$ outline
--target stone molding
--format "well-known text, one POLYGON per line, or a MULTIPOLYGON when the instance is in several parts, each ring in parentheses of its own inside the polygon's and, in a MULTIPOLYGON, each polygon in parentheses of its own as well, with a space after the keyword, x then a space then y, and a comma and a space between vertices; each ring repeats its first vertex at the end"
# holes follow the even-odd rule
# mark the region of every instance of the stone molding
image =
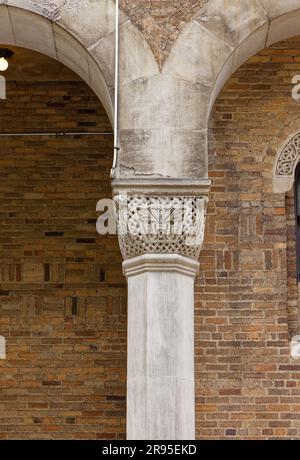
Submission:
POLYGON ((124 260, 133 258, 147 254, 177 254, 197 260, 204 240, 207 200, 207 196, 158 196, 123 194, 114 197, 116 208, 119 243, 124 260))
POLYGON ((195 278, 199 271, 199 263, 196 261, 180 255, 174 254, 145 254, 145 255, 136 257, 128 260, 123 263, 123 272, 126 277, 135 276, 147 272, 166 272, 177 273, 195 278))
POLYGON ((275 193, 284 193, 288 192, 292 188, 294 181, 295 170, 300 160, 300 134, 299 132, 291 138, 280 151, 276 161, 274 173, 273 184, 273 188, 275 193))
POLYGON ((152 179, 144 178, 126 179, 116 179, 112 181, 112 186, 115 194, 121 194, 130 192, 130 194, 138 195, 165 196, 189 196, 208 195, 211 185, 211 180, 208 178, 202 178, 194 180, 190 179, 183 180, 185 179, 158 178, 152 179))

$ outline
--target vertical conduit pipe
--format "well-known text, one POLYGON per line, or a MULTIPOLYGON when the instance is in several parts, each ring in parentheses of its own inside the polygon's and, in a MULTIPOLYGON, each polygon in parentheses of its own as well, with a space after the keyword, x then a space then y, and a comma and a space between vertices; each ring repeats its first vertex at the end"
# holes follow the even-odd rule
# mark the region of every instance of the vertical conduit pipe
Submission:
POLYGON ((118 124, 119 95, 119 0, 115 0, 116 2, 116 12, 115 17, 116 21, 115 28, 115 86, 114 109, 114 152, 113 163, 111 171, 111 178, 113 179, 115 176, 115 170, 117 165, 118 157, 118 153, 120 149, 119 145, 118 124))

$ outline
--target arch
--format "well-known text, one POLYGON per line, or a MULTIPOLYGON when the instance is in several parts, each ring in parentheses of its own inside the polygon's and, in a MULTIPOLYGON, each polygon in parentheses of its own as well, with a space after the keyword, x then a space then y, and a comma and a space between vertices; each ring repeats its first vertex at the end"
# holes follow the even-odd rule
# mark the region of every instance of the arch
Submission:
POLYGON ((225 83, 238 68, 251 57, 263 49, 277 42, 299 34, 300 30, 299 22, 300 18, 300 0, 287 0, 283 2, 279 0, 254 0, 250 2, 246 0, 210 0, 195 18, 187 25, 174 46, 164 69, 165 74, 172 71, 179 77, 203 85, 210 89, 210 94, 207 113, 208 117, 215 100, 225 83))
POLYGON ((291 190, 294 183, 295 177, 295 172, 300 160, 300 132, 298 132, 290 138, 280 150, 277 156, 274 170, 273 183, 273 187, 274 193, 285 193, 291 190))
MULTIPOLYGON (((214 103, 223 86, 237 68, 254 55, 263 49, 277 42, 291 37, 300 33, 300 0, 251 0, 210 0, 201 10, 197 16, 186 26, 176 42, 162 71, 164 76, 170 76, 177 81, 183 82, 180 96, 175 97, 173 105, 181 105, 181 113, 185 113, 186 119, 191 120, 190 127, 189 149, 185 148, 186 154, 185 163, 190 162, 189 177, 195 179, 207 178, 208 172, 207 149, 207 129, 210 113, 214 103), (197 133, 197 139, 192 139, 197 133), (198 148, 198 155, 194 154, 198 148)), ((186 127, 186 123, 182 122, 182 128, 186 127)))
MULTIPOLYGON (((102 103, 112 123, 113 119, 114 65, 115 35, 115 3, 111 0, 92 1, 72 0, 0 0, 0 43, 32 49, 52 57, 68 67, 81 77, 94 91, 102 103)), ((120 30, 130 42, 135 54, 135 59, 129 57, 128 46, 123 53, 123 74, 127 82, 144 75, 145 68, 138 69, 137 62, 141 58, 152 63, 153 57, 142 36, 131 23, 124 14, 120 12, 120 30)))

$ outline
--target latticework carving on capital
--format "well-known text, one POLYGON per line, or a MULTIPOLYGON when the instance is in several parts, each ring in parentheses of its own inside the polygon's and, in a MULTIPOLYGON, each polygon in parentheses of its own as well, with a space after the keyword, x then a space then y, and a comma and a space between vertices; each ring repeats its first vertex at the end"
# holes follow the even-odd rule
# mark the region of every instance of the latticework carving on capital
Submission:
POLYGON ((276 176, 293 176, 295 168, 298 163, 300 159, 300 133, 299 133, 291 139, 283 149, 280 154, 277 161, 276 168, 275 172, 276 176))
POLYGON ((146 254, 178 254, 196 259, 198 259, 204 238, 207 197, 134 196, 130 195, 117 195, 115 199, 117 214, 117 219, 118 235, 122 254, 125 260, 134 257, 146 254))

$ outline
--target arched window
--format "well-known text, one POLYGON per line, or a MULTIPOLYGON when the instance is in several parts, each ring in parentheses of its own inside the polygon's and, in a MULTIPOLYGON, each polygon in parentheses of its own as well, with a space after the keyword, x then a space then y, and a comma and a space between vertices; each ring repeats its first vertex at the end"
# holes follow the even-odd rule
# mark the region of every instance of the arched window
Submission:
POLYGON ((300 163, 299 163, 296 169, 295 174, 295 207, 296 229, 296 243, 297 263, 297 277, 299 282, 300 280, 300 163))

